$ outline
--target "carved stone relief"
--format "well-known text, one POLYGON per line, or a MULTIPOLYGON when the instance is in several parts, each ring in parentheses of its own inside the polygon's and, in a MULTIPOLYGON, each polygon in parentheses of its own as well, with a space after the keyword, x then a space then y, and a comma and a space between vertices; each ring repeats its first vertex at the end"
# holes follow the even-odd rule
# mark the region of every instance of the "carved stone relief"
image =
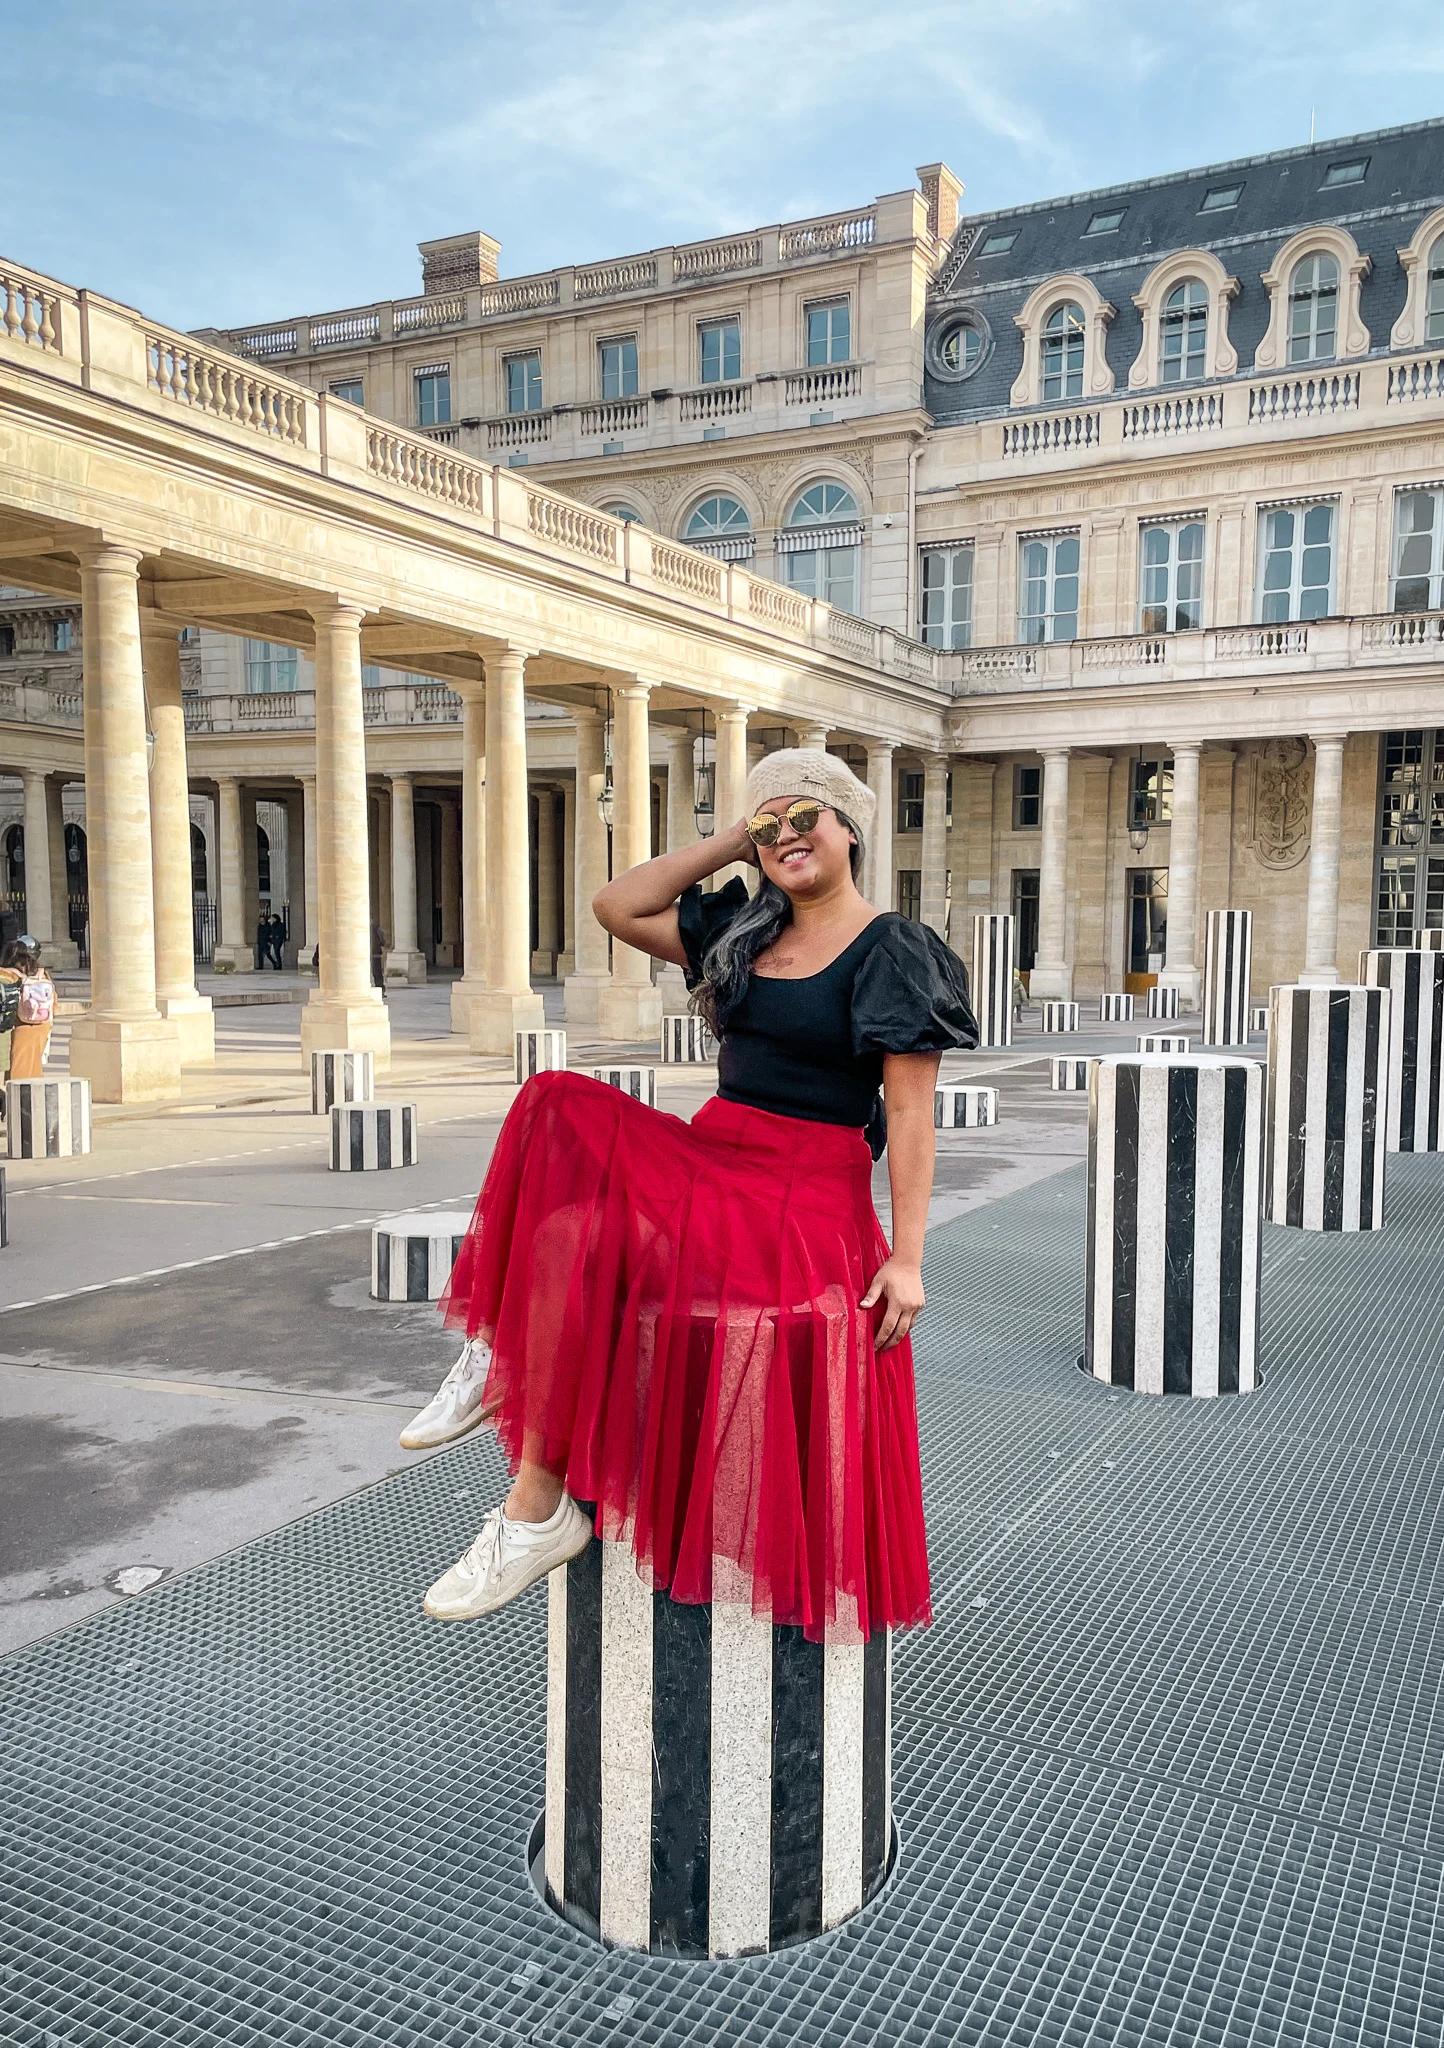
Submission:
POLYGON ((1313 779, 1307 745, 1300 737, 1272 738, 1260 744, 1254 752, 1250 835, 1253 853, 1262 866, 1277 871, 1295 868, 1309 852, 1313 779))

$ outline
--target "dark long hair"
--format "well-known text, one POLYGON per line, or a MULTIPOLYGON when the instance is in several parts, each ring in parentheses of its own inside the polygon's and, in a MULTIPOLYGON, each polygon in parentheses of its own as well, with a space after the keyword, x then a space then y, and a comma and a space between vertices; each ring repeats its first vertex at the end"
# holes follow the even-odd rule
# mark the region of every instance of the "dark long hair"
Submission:
MULTIPOLYGON (((793 921, 793 904, 786 892, 764 875, 752 901, 710 942, 703 959, 704 978, 693 993, 690 1006, 702 1016, 713 1036, 722 1037, 729 1015, 744 996, 753 963, 793 921)), ((851 874, 856 884, 864 863, 864 846, 860 827, 844 813, 833 806, 838 821, 853 835, 850 857, 851 874)))

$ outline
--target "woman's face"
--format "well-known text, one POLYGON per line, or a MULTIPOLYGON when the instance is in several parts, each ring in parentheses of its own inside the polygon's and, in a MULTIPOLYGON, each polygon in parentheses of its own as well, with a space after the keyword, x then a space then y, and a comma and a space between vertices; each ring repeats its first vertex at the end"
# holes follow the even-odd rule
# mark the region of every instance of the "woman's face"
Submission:
POLYGON ((823 808, 812 831, 800 835, 785 817, 789 805, 800 800, 795 796, 783 796, 764 803, 759 810, 781 818, 781 832, 777 845, 755 849, 763 874, 793 899, 828 893, 850 877, 850 860, 854 837, 832 808, 823 808))

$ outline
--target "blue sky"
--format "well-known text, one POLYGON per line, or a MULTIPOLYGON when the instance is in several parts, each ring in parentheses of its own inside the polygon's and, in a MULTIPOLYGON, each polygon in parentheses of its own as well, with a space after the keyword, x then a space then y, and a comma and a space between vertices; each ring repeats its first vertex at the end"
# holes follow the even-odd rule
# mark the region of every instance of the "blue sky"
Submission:
POLYGON ((501 239, 504 276, 847 207, 913 183, 915 166, 942 156, 966 183, 965 209, 979 210, 1307 141, 1312 108, 1322 138, 1444 113, 1444 47, 1436 0, 1360 8, 1355 0, 1313 0, 1313 5, 1072 0, 895 0, 891 6, 848 0, 622 0, 611 6, 587 0, 244 0, 223 10, 190 0, 0 0, 0 52, 7 91, 0 175, 0 251, 64 280, 104 291, 184 328, 332 309, 419 290, 417 240, 479 227, 501 239))

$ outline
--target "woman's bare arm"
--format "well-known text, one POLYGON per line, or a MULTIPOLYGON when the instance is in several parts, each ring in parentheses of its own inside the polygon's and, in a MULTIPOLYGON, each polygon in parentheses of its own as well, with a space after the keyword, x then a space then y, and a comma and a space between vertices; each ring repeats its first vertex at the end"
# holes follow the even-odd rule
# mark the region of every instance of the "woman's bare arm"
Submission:
POLYGON ((892 1205, 892 1254, 874 1277, 861 1306, 872 1307, 885 1293, 888 1305, 874 1340, 877 1352, 889 1350, 908 1335, 925 1302, 921 1273, 922 1253, 935 1164, 934 1092, 941 1055, 931 1054, 885 1055, 883 1087, 888 1130, 888 1160, 892 1205))
POLYGON ((677 900, 684 890, 725 867, 744 860, 755 863, 755 855, 744 824, 740 821, 731 831, 668 853, 623 872, 596 894, 591 905, 599 922, 615 938, 651 956, 683 966, 687 964, 678 929, 677 900))

